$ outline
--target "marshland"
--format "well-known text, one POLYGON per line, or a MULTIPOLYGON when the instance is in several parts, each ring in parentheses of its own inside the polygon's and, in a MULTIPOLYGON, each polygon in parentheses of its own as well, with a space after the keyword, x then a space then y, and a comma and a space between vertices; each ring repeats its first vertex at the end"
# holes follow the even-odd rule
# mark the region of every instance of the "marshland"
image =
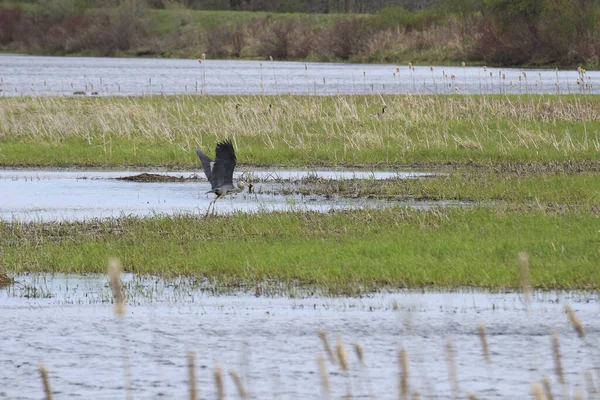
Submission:
MULTIPOLYGON (((60 86, 38 77, 3 78, 2 86, 11 90, 0 97, 0 258, 1 349, 0 396, 11 398, 94 397, 287 398, 518 398, 596 398, 599 384, 596 345, 600 249, 600 109, 594 71, 531 71, 496 70, 488 82, 489 68, 455 66, 457 73, 447 74, 443 67, 416 66, 420 79, 413 81, 409 67, 378 66, 392 83, 380 84, 375 75, 358 73, 366 92, 315 91, 314 78, 292 78, 274 62, 254 63, 252 83, 233 94, 214 94, 210 60, 194 61, 195 75, 171 86, 157 77, 139 84, 86 76, 77 69, 60 86), (238 163, 234 177, 254 183, 255 191, 218 200, 215 217, 203 217, 212 196, 193 149, 199 148, 213 156, 215 144, 226 137, 234 142, 238 163), (310 89, 300 94, 285 93, 286 84, 310 89), (72 95, 81 88, 87 96, 72 95)), ((285 68, 303 71, 324 67, 292 63, 285 68)))

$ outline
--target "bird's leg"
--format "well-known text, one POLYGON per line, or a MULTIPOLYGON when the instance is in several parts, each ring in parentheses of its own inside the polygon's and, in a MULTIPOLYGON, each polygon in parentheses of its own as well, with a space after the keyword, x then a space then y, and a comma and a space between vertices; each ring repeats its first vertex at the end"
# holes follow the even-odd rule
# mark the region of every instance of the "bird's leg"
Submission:
MULTIPOLYGON (((216 201, 219 197, 221 195, 219 195, 214 199, 212 199, 214 200, 210 202, 205 215, 205 218, 208 217, 210 210, 211 206, 213 206, 216 201)), ((214 211, 214 206, 213 208, 213 213, 214 211)))
POLYGON ((221 198, 225 197, 224 196, 224 194, 221 194, 217 196, 211 203, 213 206, 211 216, 214 216, 215 208, 214 203, 221 198))

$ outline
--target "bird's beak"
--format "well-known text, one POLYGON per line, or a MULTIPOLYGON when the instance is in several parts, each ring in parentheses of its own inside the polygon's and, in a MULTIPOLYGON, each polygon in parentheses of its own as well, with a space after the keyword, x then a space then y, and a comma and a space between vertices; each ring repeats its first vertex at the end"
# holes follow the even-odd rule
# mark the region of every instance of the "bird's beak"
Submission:
POLYGON ((247 183, 246 186, 248 187, 249 191, 249 193, 253 193, 253 185, 249 183, 247 183))

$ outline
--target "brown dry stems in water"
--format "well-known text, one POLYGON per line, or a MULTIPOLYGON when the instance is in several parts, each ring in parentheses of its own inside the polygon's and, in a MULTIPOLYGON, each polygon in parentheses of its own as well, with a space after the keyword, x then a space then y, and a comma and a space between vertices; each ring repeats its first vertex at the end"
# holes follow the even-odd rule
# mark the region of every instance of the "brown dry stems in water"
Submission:
POLYGON ((243 385, 243 384, 242 380, 240 376, 236 371, 230 369, 229 373, 238 391, 238 393, 241 399, 244 400, 248 398, 248 394, 243 385))
POLYGON ((341 337, 338 335, 336 342, 336 351, 337 357, 340 363, 340 366, 343 372, 347 372, 348 371, 348 367, 347 354, 345 349, 341 340, 341 337))
POLYGON ((222 370, 219 364, 217 362, 214 367, 214 371, 213 371, 217 393, 217 399, 219 400, 223 400, 225 396, 224 391, 224 386, 222 370))
POLYGON ((553 355, 554 360, 555 364, 555 372, 561 384, 565 383, 564 377, 564 373, 562 365, 558 335, 557 331, 553 331, 551 336, 553 355))
POLYGON ((580 338, 584 338, 585 336, 585 332, 582 325, 581 321, 578 319, 573 310, 569 305, 565 305, 565 309, 568 315, 568 317, 571 323, 575 329, 577 333, 580 338))
POLYGON ((531 294, 532 290, 530 282, 529 269, 529 258, 528 253, 524 252, 519 252, 518 256, 520 271, 520 280, 523 296, 524 302, 528 308, 531 300, 531 294))
POLYGON ((120 277, 123 269, 121 264, 119 260, 113 258, 109 260, 109 265, 108 272, 110 279, 113 296, 115 304, 115 312, 118 316, 122 317, 124 315, 125 311, 124 297, 123 293, 122 284, 120 277))
POLYGON ((484 358, 487 363, 490 364, 491 362, 489 351, 489 348, 487 340, 485 327, 482 323, 479 327, 479 336, 481 341, 483 352, 484 358))
POLYGON ((400 375, 399 389, 400 393, 400 399, 408 399, 409 393, 409 374, 408 359, 406 351, 404 348, 401 348, 399 353, 400 375))
POLYGON ((553 397, 550 380, 546 377, 545 376, 542 380, 542 384, 545 394, 545 395, 548 400, 552 400, 554 399, 553 397))
POLYGON ((450 381, 451 381, 454 392, 456 398, 460 392, 457 373, 455 357, 455 349, 453 341, 449 339, 446 344, 448 369, 450 381))
POLYGON ((358 359, 360 365, 363 366, 365 365, 364 360, 364 354, 363 349, 361 345, 357 343, 354 343, 353 346, 358 359))
POLYGON ((322 396, 326 399, 330 399, 330 392, 328 376, 326 363, 324 358, 320 354, 317 359, 318 367, 321 380, 322 396))
POLYGON ((40 363, 39 366, 40 374, 41 374, 44 391, 46 398, 46 400, 52 400, 52 395, 49 382, 48 373, 44 363, 40 363))
POLYGON ((187 352, 188 366, 189 392, 189 400, 196 400, 197 398, 196 378, 195 369, 195 354, 192 350, 187 352))
POLYGON ((335 364, 335 358, 333 354, 333 352, 327 338, 327 333, 325 330, 321 329, 318 332, 319 337, 323 343, 326 352, 332 364, 335 364))
POLYGON ((542 386, 538 383, 532 383, 531 386, 531 393, 535 400, 546 400, 542 386))

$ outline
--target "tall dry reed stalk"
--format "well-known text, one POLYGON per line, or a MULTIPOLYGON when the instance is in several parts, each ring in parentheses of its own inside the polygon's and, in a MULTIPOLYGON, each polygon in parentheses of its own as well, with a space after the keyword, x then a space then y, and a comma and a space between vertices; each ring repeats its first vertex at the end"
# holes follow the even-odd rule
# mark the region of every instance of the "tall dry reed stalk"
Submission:
POLYGON ((110 280, 111 287, 113 295, 113 299, 115 306, 114 310, 119 320, 118 322, 120 329, 121 346, 123 354, 124 374, 124 384, 126 397, 128 400, 133 398, 131 388, 131 370, 127 350, 125 324, 124 316, 125 314, 125 297, 123 292, 123 288, 121 280, 121 274, 123 270, 122 265, 118 259, 111 258, 109 261, 108 273, 110 280))
POLYGON ((458 398, 460 391, 456 363, 456 353, 454 344, 452 340, 448 339, 446 343, 446 350, 449 379, 454 392, 454 396, 458 398))
POLYGON ((322 342, 324 346, 326 352, 331 363, 334 364, 336 363, 335 360, 334 354, 328 340, 326 331, 322 329, 318 330, 318 335, 322 342))
POLYGON ((399 389, 400 399, 406 400, 409 399, 410 388, 409 385, 409 372, 408 357, 405 349, 401 347, 399 354, 400 375, 399 384, 399 389))
POLYGON ((528 253, 524 252, 520 252, 518 255, 519 264, 520 272, 520 283, 523 295, 523 300, 527 308, 530 308, 532 289, 530 281, 529 258, 528 253))
POLYGON ((329 382, 326 362, 323 356, 319 355, 317 359, 318 368, 320 377, 322 397, 326 399, 330 399, 330 387, 329 382))
POLYGON ((192 351, 187 351, 188 370, 189 392, 189 400, 197 400, 196 372, 195 353, 192 351))
POLYGON ((544 377, 541 382, 542 382, 542 386, 544 390, 545 397, 549 400, 554 400, 554 395, 553 397, 552 390, 550 380, 546 377, 544 377))
POLYGON ((108 275, 109 275, 115 308, 115 314, 120 317, 123 317, 125 313, 125 308, 123 291, 121 279, 122 266, 119 260, 115 259, 110 259, 109 262, 108 275))
POLYGON ((213 370, 213 374, 215 382, 216 389, 217 395, 217 400, 224 400, 225 396, 224 382, 222 369, 220 365, 221 364, 215 363, 214 369, 213 370))
POLYGON ((336 341, 336 353, 339 364, 343 372, 347 372, 349 368, 347 357, 347 353, 343 344, 340 336, 338 334, 336 341))
POLYGON ((532 383, 530 388, 531 394, 535 400, 547 400, 544 394, 543 386, 538 383, 532 383))
POLYGON ((484 359, 488 365, 489 363, 490 365, 491 361, 488 343, 486 335, 485 325, 481 324, 480 324, 478 329, 479 333, 480 340, 481 342, 484 359))
POLYGON ((44 363, 40 363, 39 365, 39 369, 41 376, 46 400, 52 400, 52 394, 49 382, 49 378, 47 369, 44 363))
POLYGON ((580 338, 584 338, 585 336, 585 332, 583 326, 581 322, 577 317, 575 313, 572 308, 568 305, 564 306, 570 321, 577 333, 580 338))
POLYGON ((245 388, 242 381, 240 374, 233 370, 230 370, 229 373, 235 385, 238 392, 239 397, 243 400, 245 400, 249 398, 248 393, 245 388))
POLYGON ((558 333, 555 331, 553 331, 551 336, 552 348, 554 363, 555 369, 555 373, 560 383, 563 384, 565 383, 564 374, 562 363, 558 333))

